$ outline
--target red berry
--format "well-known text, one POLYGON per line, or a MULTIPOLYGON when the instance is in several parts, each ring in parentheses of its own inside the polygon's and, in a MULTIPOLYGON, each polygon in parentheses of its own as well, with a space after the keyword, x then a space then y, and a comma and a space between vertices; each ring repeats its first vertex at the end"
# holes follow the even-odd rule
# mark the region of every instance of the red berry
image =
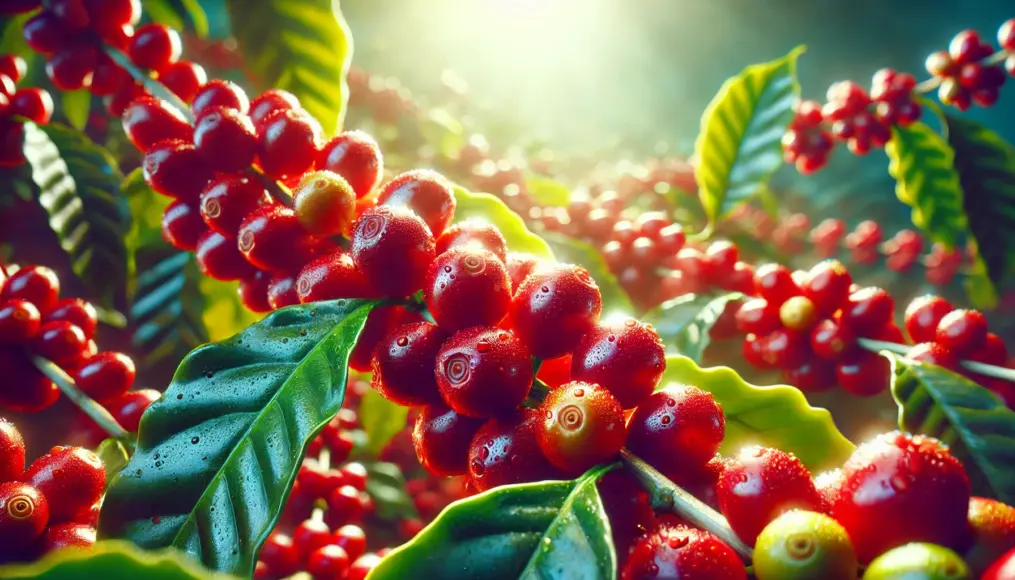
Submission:
POLYGON ((860 561, 867 562, 891 548, 911 542, 929 542, 956 549, 961 548, 966 532, 966 521, 970 496, 970 483, 962 464, 948 452, 947 448, 934 439, 895 432, 882 435, 860 446, 842 468, 842 480, 833 497, 831 514, 848 532, 860 561))
POLYGON ((959 370, 959 361, 954 352, 939 343, 933 342, 927 343, 920 343, 910 348, 909 352, 906 354, 905 359, 908 360, 934 364, 955 371, 959 370))
POLYGON ((331 543, 332 539, 332 532, 328 525, 322 521, 312 519, 308 519, 301 522, 294 530, 291 537, 294 545, 301 559, 305 561, 311 554, 320 548, 331 543))
POLYGON ((961 357, 976 351, 982 347, 986 340, 987 332, 987 322, 985 316, 977 310, 961 309, 950 312, 944 316, 939 323, 935 335, 935 341, 953 352, 956 356, 961 357))
POLYGON ((88 339, 80 328, 67 321, 53 321, 44 323, 32 343, 32 348, 35 353, 61 366, 67 366, 79 361, 86 348, 88 339))
POLYGON ((191 111, 196 118, 206 111, 215 107, 223 107, 235 110, 246 115, 249 107, 249 102, 244 90, 234 83, 220 79, 212 79, 199 88, 191 105, 191 111))
POLYGON ((301 564, 299 553, 291 537, 283 533, 273 532, 264 542, 261 548, 259 559, 265 563, 273 573, 281 577, 289 576, 299 571, 301 564))
POLYGON ((827 391, 836 385, 836 367, 832 363, 819 359, 811 359, 804 362, 795 368, 783 369, 781 373, 786 382, 807 393, 827 391))
POLYGON ((358 298, 369 297, 375 294, 362 272, 356 265, 348 254, 342 251, 337 251, 314 259, 302 269, 296 281, 296 291, 300 304, 342 298, 358 298))
POLYGON ((769 366, 785 370, 795 368, 805 362, 809 354, 809 341, 807 335, 785 328, 780 328, 761 338, 759 345, 762 357, 769 366))
POLYGON ((20 552, 43 534, 50 520, 49 503, 43 492, 32 485, 15 481, 0 482, 0 558, 9 562, 22 555, 20 552))
POLYGON ((968 359, 987 364, 998 366, 1006 366, 1008 358, 1008 350, 1004 342, 998 335, 988 332, 983 345, 980 349, 966 355, 968 359))
POLYGON ((92 526, 71 522, 49 525, 43 535, 34 545, 35 552, 40 555, 67 548, 89 548, 96 542, 96 529, 92 526))
POLYGON ((271 203, 271 198, 262 185, 245 176, 220 176, 209 183, 207 187, 201 195, 201 215, 209 228, 228 237, 236 236, 244 218, 259 207, 271 203))
POLYGON ((842 322, 846 325, 858 336, 870 336, 878 332, 892 321, 894 314, 894 302, 892 298, 885 290, 875 287, 866 287, 851 293, 847 301, 842 308, 842 322))
POLYGON ((342 177, 327 170, 321 170, 305 174, 294 194, 294 209, 298 218, 306 230, 316 237, 341 236, 349 236, 352 225, 356 217, 356 197, 351 187, 342 177))
POLYGON ((182 51, 182 42, 177 31, 162 24, 150 23, 137 28, 129 48, 129 54, 133 63, 140 68, 160 72, 179 59, 182 51))
POLYGON ((676 268, 683 272, 685 281, 691 283, 696 292, 701 292, 706 290, 713 285, 715 278, 711 263, 702 251, 689 247, 685 247, 676 254, 675 260, 676 268))
POLYGON ((142 415, 162 394, 152 389, 143 389, 136 391, 130 391, 103 403, 120 425, 129 432, 136 432, 142 415))
POLYGON ((226 237, 217 232, 207 231, 198 240, 195 250, 197 263, 202 273, 217 280, 230 281, 240 280, 253 274, 255 270, 244 255, 237 247, 237 243, 234 238, 226 237))
POLYGON ((708 532, 680 525, 675 526, 663 525, 638 539, 630 549, 627 562, 619 576, 621 580, 646 580, 655 578, 729 580, 747 580, 743 564, 733 549, 708 532))
POLYGON ((714 400, 712 395, 693 386, 683 385, 673 385, 654 393, 639 405, 628 422, 628 437, 627 444, 631 451, 665 474, 677 474, 683 470, 701 468, 713 457, 721 444, 725 433, 725 420, 721 407, 714 400))
POLYGON ((407 207, 419 215, 427 224, 434 236, 438 237, 448 228, 454 215, 456 203, 451 183, 440 174, 429 170, 414 170, 397 176, 384 187, 378 196, 378 204, 407 207))
POLYGON ((0 482, 20 480, 25 468, 25 444, 21 434, 13 423, 6 419, 0 418, 0 482))
POLYGON ((238 291, 242 304, 251 311, 258 313, 263 313, 270 312, 272 308, 268 299, 268 292, 271 280, 270 273, 262 271, 257 271, 240 280, 238 291))
POLYGON ((12 54, 0 55, 0 73, 10 78, 13 83, 18 84, 27 72, 27 64, 24 58, 18 55, 12 54))
POLYGON ((543 265, 543 260, 534 256, 528 254, 510 253, 507 256, 506 264, 511 283, 512 294, 516 291, 518 287, 530 274, 543 265))
POLYGON ((54 447, 46 454, 35 460, 28 468, 23 477, 23 481, 37 488, 48 500, 51 522, 66 521, 88 508, 98 501, 104 490, 106 482, 106 475, 102 461, 92 452, 86 449, 75 447, 54 447))
POLYGON ((54 383, 36 369, 22 348, 0 348, 0 366, 3 370, 5 380, 0 386, 0 406, 17 412, 34 413, 48 408, 59 398, 60 392, 54 383))
POLYGON ((434 363, 441 347, 448 335, 444 330, 428 322, 414 322, 395 327, 378 343, 374 351, 372 385, 382 396, 400 405, 413 406, 434 403, 441 401, 434 372, 434 363))
POLYGON ((476 246, 484 248, 495 254, 502 261, 506 262, 507 256, 506 242, 500 231, 494 225, 470 219, 451 225, 436 239, 436 254, 441 254, 455 248, 476 246))
POLYGON ((518 288, 510 308, 512 327, 533 356, 541 358, 555 358, 567 354, 575 349, 582 337, 598 323, 602 308, 602 301, 598 286, 586 270, 578 266, 563 264, 554 264, 531 274, 518 288))
POLYGON ((683 248, 686 241, 686 237, 680 224, 671 224, 661 229, 655 237, 657 251, 663 256, 670 255, 675 255, 683 248))
POLYGON ((51 95, 43 89, 35 88, 23 88, 14 93, 6 110, 7 114, 23 116, 38 124, 46 124, 50 121, 54 106, 51 95))
POLYGON ((301 108, 298 98, 294 95, 286 91, 278 89, 270 89, 251 100, 249 106, 249 116, 255 127, 259 128, 262 122, 272 113, 278 110, 289 110, 301 108))
POLYGON ((307 559, 306 570, 313 580, 341 580, 345 579, 350 566, 350 558, 343 548, 336 545, 323 545, 310 554, 307 559))
POLYGON ((297 272, 317 254, 322 247, 322 243, 312 238, 300 223, 293 210, 279 205, 262 205, 249 214, 243 221, 237 235, 238 248, 250 263, 262 270, 278 273, 297 272))
POLYGON ((328 526, 339 527, 351 521, 357 521, 362 517, 364 510, 363 502, 360 496, 360 490, 350 485, 344 485, 333 491, 326 499, 328 508, 325 515, 328 526))
POLYGON ((153 97, 147 96, 136 99, 130 103, 125 110, 122 117, 123 128, 128 138, 140 151, 145 152, 159 141, 179 139, 189 143, 193 138, 193 129, 180 112, 163 101, 153 97))
POLYGON ((303 110, 280 110, 271 114, 258 129, 259 141, 258 157, 261 167, 268 176, 274 179, 287 179, 298 177, 312 167, 317 156, 321 130, 316 120, 303 110))
POLYGON ((779 307, 761 298, 747 300, 739 309, 736 314, 737 329, 745 333, 751 333, 761 336, 765 335, 779 328, 781 324, 779 307))
POLYGON ((369 573, 380 563, 381 559, 380 555, 368 553, 355 560, 350 567, 344 580, 365 580, 369 573))
POLYGON ((161 141, 149 148, 143 159, 142 167, 144 179, 152 189, 164 195, 184 200, 196 200, 213 176, 212 170, 193 146, 187 141, 177 139, 161 141))
POLYGON ((710 264, 710 270, 714 277, 716 282, 727 279, 733 272, 736 264, 739 260, 739 252, 738 247, 734 243, 727 241, 719 241, 711 243, 706 252, 706 257, 710 264))
POLYGON ((905 328, 911 339, 915 342, 931 342, 935 340, 937 327, 945 315, 953 311, 954 307, 945 299, 935 295, 927 295, 914 299, 908 306, 905 313, 905 328))
POLYGON ((980 497, 972 497, 970 501, 968 519, 971 531, 972 546, 965 552, 964 558, 974 573, 978 573, 1007 552, 1015 547, 1015 508, 996 500, 980 497))
POLYGON ((97 312, 94 306, 90 303, 84 300, 77 298, 67 298, 59 301, 54 308, 46 316, 47 321, 65 320, 79 327, 89 339, 93 338, 97 327, 97 312))
POLYGON ((291 276, 280 275, 272 278, 268 287, 268 301, 273 309, 278 309, 293 305, 300 304, 300 299, 297 290, 297 280, 291 276))
POLYGON ((503 319, 507 312, 512 297, 510 282, 506 267, 493 253, 481 248, 459 248, 440 254, 430 265, 424 289, 425 302, 432 316, 443 329, 452 332, 472 326, 495 325, 503 319))
POLYGON ((208 230, 195 203, 181 200, 176 200, 169 205, 164 212, 162 222, 162 238, 178 249, 186 251, 195 251, 199 241, 208 230))
POLYGON ((653 392, 665 369, 665 350, 661 340, 653 328, 633 318, 599 324, 584 335, 574 350, 571 363, 570 376, 575 380, 597 384, 608 390, 620 403, 626 409, 635 407, 653 392))
MULTIPOLYGON (((175 94, 185 103, 192 103, 201 86, 207 82, 207 75, 202 65, 189 61, 181 60, 165 67, 158 73, 157 78, 163 85, 175 94)), ((93 79, 92 92, 97 82, 93 79)))
POLYGON ((131 358, 122 353, 106 351, 92 356, 79 368, 74 371, 72 375, 78 387, 87 395, 100 402, 108 400, 121 395, 127 391, 133 383, 135 378, 135 365, 131 358))
POLYGON ((835 361, 850 353, 856 347, 856 339, 849 327, 833 320, 827 319, 817 324, 810 333, 810 343, 812 351, 824 360, 835 361))
MULTIPOLYGON (((349 366, 355 370, 362 372, 371 372, 374 354, 377 346, 394 327, 402 322, 409 322, 406 311, 402 307, 392 306, 382 306, 372 310, 368 316, 365 326, 359 337, 358 341, 350 356, 349 366)), ((417 317, 410 321, 417 321, 422 320, 417 317)))
POLYGON ((595 465, 605 461, 616 455, 624 444, 625 437, 624 414, 620 404, 609 391, 599 385, 578 381, 573 381, 550 391, 536 410, 544 416, 536 431, 539 446, 548 461, 563 472, 578 475, 595 465))
POLYGON ((249 118, 244 114, 226 107, 208 107, 196 118, 193 136, 194 145, 197 151, 203 158, 206 164, 214 170, 229 173, 237 173, 246 169, 252 164, 257 152, 257 136, 249 118))
POLYGON ((522 408, 503 418, 491 419, 484 423, 472 440, 469 450, 469 476, 478 491, 484 491, 503 485, 561 478, 561 474, 545 459, 537 443, 536 432, 542 417, 535 409, 522 408))
POLYGON ((8 278, 0 292, 0 301, 4 302, 14 299, 21 299, 32 303, 44 315, 48 314, 57 304, 60 288, 59 281, 54 271, 44 266, 29 266, 20 269, 8 278))
POLYGON ((85 7, 88 12, 91 27, 97 27, 101 33, 105 33, 108 27, 117 27, 125 25, 133 25, 137 24, 141 16, 142 9, 140 0, 85 0, 85 7))
POLYGON ((980 580, 1007 580, 1015 575, 1015 547, 1007 552, 1002 556, 993 562, 980 578, 980 580))
POLYGON ((438 387, 445 402, 457 412, 472 417, 487 417, 509 413, 524 401, 530 391, 533 375, 531 358, 521 341, 510 332, 492 327, 473 327, 456 333, 442 345, 437 357, 435 369, 438 387))
POLYGON ((416 419, 412 434, 413 445, 419 462, 431 473, 438 476, 445 477, 460 475, 466 473, 468 466, 469 444, 475 434, 484 423, 482 419, 471 418, 457 413, 442 404, 432 404, 425 407, 416 419))
POLYGON ((22 299, 14 298, 6 301, 0 309, 0 343, 19 345, 24 343, 36 336, 41 326, 41 316, 38 309, 30 302, 22 299))
POLYGON ((428 267, 435 257, 435 244, 430 231, 422 219, 407 209, 383 206, 366 209, 355 224, 351 242, 351 251, 353 259, 378 291, 387 296, 402 296, 410 294, 423 287, 428 267))
POLYGON ((66 47, 73 36, 67 28, 55 15, 48 11, 42 11, 24 23, 23 34, 26 44, 34 51, 46 55, 51 54, 66 47))
POLYGON ((331 171, 343 177, 352 186, 357 198, 367 197, 380 182, 383 172, 383 156, 377 143, 370 135, 362 131, 355 130, 345 132, 327 142, 321 149, 316 161, 316 168, 331 171))
POLYGON ((802 287, 803 294, 811 300, 817 308, 819 315, 828 316, 844 306, 850 294, 849 290, 852 280, 850 273, 838 260, 826 260, 811 268, 802 287))

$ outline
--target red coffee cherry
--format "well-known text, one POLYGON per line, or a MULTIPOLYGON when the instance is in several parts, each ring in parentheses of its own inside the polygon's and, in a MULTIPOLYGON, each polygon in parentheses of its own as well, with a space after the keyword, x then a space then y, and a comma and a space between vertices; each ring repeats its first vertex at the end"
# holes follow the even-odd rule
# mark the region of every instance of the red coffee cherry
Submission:
POLYGON ((343 251, 337 251, 314 259, 302 269, 295 285, 299 303, 306 303, 343 298, 364 298, 377 294, 370 286, 363 273, 353 261, 349 254, 343 251))
POLYGON ((985 316, 977 310, 961 309, 946 314, 939 323, 935 335, 935 341, 953 352, 956 356, 961 357, 980 349, 986 341, 987 331, 987 322, 985 316))
POLYGON ((0 481, 13 481, 20 480, 25 468, 25 446, 23 438, 14 424, 6 419, 0 418, 0 481))
POLYGON ((34 546, 34 550, 40 555, 67 548, 90 548, 96 542, 96 529, 92 526, 71 522, 50 525, 34 546))
POLYGON ((754 280, 756 293, 773 305, 780 306, 791 297, 801 295, 802 291, 794 280, 791 271, 784 266, 777 264, 766 264, 756 269, 754 280))
POLYGON ((712 395, 696 387, 685 385, 673 385, 653 394, 640 404, 628 422, 628 436, 627 445, 630 450, 665 474, 679 473, 683 470, 701 468, 712 458, 722 442, 725 432, 725 420, 721 407, 714 400, 712 395))
POLYGON ((204 274, 217 280, 228 281, 240 280, 252 275, 256 270, 239 250, 235 239, 226 237, 217 232, 207 231, 198 239, 195 250, 196 258, 199 268, 204 274))
MULTIPOLYGON (((107 55, 101 54, 97 57, 97 62, 89 90, 94 96, 111 96, 116 94, 123 87, 129 83, 134 84, 129 74, 107 55)), ((133 100, 133 96, 128 100, 133 100)))
POLYGON ((249 108, 249 116, 255 127, 259 129, 263 121, 272 113, 279 110, 291 110, 300 108, 300 104, 298 98, 290 92, 279 89, 269 89, 250 101, 249 108))
POLYGON ((1015 570, 1015 548, 1007 552, 993 563, 989 567, 980 578, 980 580, 1006 580, 1011 577, 1015 570))
POLYGON ((474 246, 482 247, 492 252, 502 261, 506 262, 507 256, 506 242, 500 231, 494 225, 469 219, 449 226, 436 240, 436 251, 438 255, 455 248, 474 246))
POLYGON ((51 522, 67 521, 88 508, 98 501, 104 490, 106 482, 106 476, 103 464, 96 454, 86 449, 75 447, 54 447, 46 454, 35 460, 28 468, 23 477, 24 482, 37 488, 48 500, 51 522))
POLYGON ((493 253, 481 248, 459 248, 441 254, 430 264, 424 288, 424 300, 431 314, 440 326, 450 332, 473 326, 486 325, 495 325, 502 320, 507 313, 511 300, 510 282, 506 267, 493 253))
POLYGON ((62 366, 66 366, 76 362, 80 359, 86 348, 88 339, 80 328, 67 321, 54 321, 44 323, 40 328, 38 333, 32 342, 32 349, 40 356, 62 366))
POLYGON ((375 289, 387 296, 403 296, 413 293, 424 285, 428 266, 434 260, 435 248, 433 237, 425 223, 416 215, 407 209, 383 206, 371 208, 363 212, 355 224, 351 242, 351 252, 353 259, 362 270, 375 289))
POLYGON ((250 263, 262 270, 278 273, 296 272, 314 257, 322 247, 322 243, 312 238, 300 223, 293 210, 279 205, 264 205, 249 214, 243 221, 237 235, 238 248, 250 263))
POLYGON ((262 186, 246 176, 220 176, 210 182, 201 195, 200 202, 201 216, 210 229, 228 237, 236 236, 244 218, 262 205, 272 204, 271 197, 262 186))
POLYGON ((36 336, 41 326, 41 316, 38 309, 29 301, 15 298, 5 301, 0 310, 0 343, 16 345, 23 344, 36 336))
POLYGON ((0 482, 0 555, 6 562, 18 556, 20 552, 43 534, 50 520, 49 504, 45 495, 38 489, 29 484, 16 481, 0 482))
POLYGON ((785 381, 789 384, 795 386, 803 392, 812 393, 827 391, 836 385, 835 365, 827 361, 819 359, 811 359, 794 368, 782 369, 781 373, 785 381))
POLYGON ((208 230, 195 203, 181 200, 176 200, 169 205, 164 212, 162 222, 162 238, 178 249, 186 251, 195 251, 199 241, 208 230))
POLYGON ((980 497, 971 497, 968 518, 971 534, 972 545, 964 554, 964 558, 974 574, 986 569, 989 565, 1010 550, 1015 549, 1015 508, 996 500, 980 497))
POLYGON ((802 287, 803 295, 810 299, 816 307, 819 314, 823 316, 829 316, 844 305, 849 296, 852 279, 848 270, 838 260, 826 260, 816 265, 808 272, 802 287))
POLYGON ((243 89, 234 83, 220 79, 212 79, 199 88, 191 105, 191 111, 194 117, 199 117, 207 110, 217 107, 223 107, 235 110, 246 115, 249 107, 248 98, 243 89))
POLYGON ((365 553, 367 544, 366 537, 364 530, 358 526, 349 524, 342 526, 336 531, 333 537, 333 543, 346 551, 350 558, 358 558, 365 553))
POLYGON ((48 314, 57 304, 60 290, 59 281, 54 271, 44 266, 29 266, 20 269, 9 277, 0 291, 0 301, 4 302, 14 299, 21 299, 32 303, 44 315, 48 314))
POLYGON ((507 255, 506 266, 511 282, 512 295, 524 279, 544 264, 544 260, 528 254, 510 253, 507 255))
POLYGON ((86 44, 74 41, 69 47, 59 51, 47 60, 45 67, 47 75, 57 89, 64 91, 71 91, 86 88, 90 86, 98 60, 99 54, 95 48, 86 44))
POLYGON ((242 305, 252 311, 258 313, 265 313, 270 312, 272 308, 268 299, 268 292, 271 280, 271 274, 263 271, 257 271, 241 279, 238 288, 238 292, 242 305))
POLYGON ((970 492, 969 480, 963 466, 936 439, 894 432, 885 434, 859 446, 842 468, 842 480, 832 499, 831 514, 848 532, 860 561, 866 562, 892 548, 911 542, 929 542, 959 550, 965 539, 970 492))
POLYGON ((23 57, 13 54, 8 54, 4 55, 0 55, 0 73, 8 76, 16 85, 22 79, 27 72, 27 63, 23 57))
POLYGON ((710 533, 681 525, 674 526, 663 525, 638 539, 631 548, 626 565, 620 575, 621 580, 640 580, 654 578, 707 578, 711 580, 746 580, 747 576, 743 564, 734 550, 710 533))
POLYGON ((378 196, 377 204, 407 207, 421 217, 436 238, 440 236, 450 225, 453 218, 456 205, 452 184, 439 173, 429 170, 414 170, 397 176, 384 186, 378 196))
POLYGON ((328 508, 325 514, 325 519, 330 527, 339 527, 349 522, 359 521, 365 511, 365 507, 360 494, 362 491, 351 485, 345 485, 333 491, 326 499, 328 508))
POLYGON ((297 290, 297 281, 295 277, 284 275, 275 275, 269 283, 268 290, 268 301, 273 309, 278 309, 293 305, 300 304, 300 299, 297 290))
POLYGON ((153 389, 142 389, 135 391, 130 391, 103 403, 120 425, 129 432, 136 432, 141 417, 148 407, 161 397, 161 393, 153 389))
POLYGON ((351 564, 349 556, 342 548, 336 545, 329 544, 321 546, 310 554, 307 559, 306 570, 314 580, 344 580, 351 564))
POLYGON ((349 366, 355 370, 362 372, 371 372, 374 354, 377 346, 398 324, 413 321, 422 321, 419 317, 411 318, 403 307, 396 306, 382 306, 373 309, 368 316, 366 323, 350 356, 349 366))
POLYGON ((555 358, 567 354, 576 348, 583 335, 590 331, 598 323, 602 308, 602 301, 598 286, 585 269, 578 266, 563 264, 555 264, 533 273, 524 280, 517 290, 509 310, 514 330, 533 356, 541 358, 555 358))
POLYGON ((55 307, 48 314, 46 318, 49 321, 65 320, 79 327, 89 339, 93 338, 97 327, 97 312, 94 306, 90 303, 79 298, 69 298, 58 301, 55 307))
POLYGON ((821 358, 831 361, 838 361, 853 351, 856 346, 856 339, 849 327, 833 320, 827 319, 818 323, 812 330, 810 334, 810 345, 813 352, 821 358))
POLYGON ((796 368, 808 360, 809 351, 808 336, 804 334, 785 328, 780 328, 759 339, 759 347, 761 356, 769 366, 785 370, 796 368))
POLYGON ((891 296, 885 290, 875 287, 866 287, 851 293, 846 303, 842 309, 842 322, 848 326, 858 336, 869 336, 876 333, 892 321, 894 314, 894 302, 891 296))
POLYGON ((47 91, 37 88, 23 88, 14 93, 7 108, 7 113, 13 115, 20 115, 38 124, 47 124, 51 119, 54 107, 52 98, 47 91))
MULTIPOLYGON (((185 103, 191 103, 196 96, 201 86, 207 82, 207 75, 204 68, 200 65, 190 61, 180 60, 165 67, 158 73, 157 78, 163 85, 176 95, 185 103)), ((97 80, 93 79, 92 92, 97 80)))
POLYGON ((365 580, 369 573, 381 562, 381 557, 377 554, 367 553, 354 561, 345 577, 345 580, 365 580))
POLYGON ((418 416, 415 422, 412 434, 412 439, 417 459, 432 474, 443 477, 447 477, 465 474, 468 468, 468 456, 470 442, 485 420, 472 418, 459 414, 440 403, 426 406, 418 416))
POLYGON ((620 404, 609 391, 599 385, 578 381, 573 381, 550 391, 537 410, 544 415, 536 430, 538 444, 547 460, 555 467, 566 473, 578 475, 597 464, 608 460, 617 454, 625 442, 624 412, 620 404))
POLYGON ((306 519, 299 524, 294 530, 291 537, 294 545, 301 559, 305 561, 312 553, 322 547, 331 543, 332 539, 332 532, 329 526, 322 521, 311 519, 306 519))
POLYGON ((736 314, 736 320, 737 328, 742 332, 755 334, 759 336, 764 336, 781 327, 780 308, 764 299, 756 298, 747 301, 740 307, 736 314))
POLYGON ((536 433, 541 417, 540 413, 533 409, 522 408, 503 418, 487 420, 475 435, 470 445, 468 474, 476 489, 481 492, 504 485, 561 478, 561 474, 545 459, 537 444, 536 433))
POLYGON ((983 345, 977 351, 967 354, 966 357, 972 360, 998 366, 1006 366, 1008 355, 1008 349, 1004 342, 998 335, 988 332, 983 345))
POLYGON ((413 406, 441 402, 434 370, 434 364, 442 344, 449 336, 444 330, 428 322, 414 322, 395 327, 376 345, 372 366, 373 373, 371 384, 382 396, 402 406, 413 406))
POLYGON ((71 374, 77 385, 83 392, 99 402, 105 401, 121 395, 127 391, 133 383, 135 378, 135 365, 131 358, 122 353, 106 351, 92 356, 80 367, 71 374))
POLYGON ((294 210, 304 228, 314 236, 325 237, 341 235, 348 237, 351 232, 352 225, 356 217, 356 197, 351 187, 341 176, 326 170, 322 170, 309 173, 303 177, 294 194, 294 210))
POLYGON ((571 361, 570 376, 575 380, 597 384, 608 390, 625 409, 633 408, 642 402, 653 392, 665 369, 665 350, 657 332, 650 326, 631 318, 599 324, 583 336, 574 350, 571 361))
POLYGON ((457 412, 472 417, 487 417, 509 413, 523 402, 530 391, 533 375, 531 358, 521 341, 510 332, 493 327, 473 327, 456 333, 442 345, 438 354, 435 367, 438 388, 446 404, 457 412))
POLYGON ((928 343, 920 343, 911 347, 909 351, 904 358, 907 360, 935 364, 953 371, 957 371, 960 369, 959 360, 951 350, 939 343, 933 342, 928 343))
POLYGON ((355 130, 345 132, 327 142, 321 149, 316 162, 316 168, 331 171, 343 177, 352 186, 357 198, 364 198, 374 190, 380 182, 383 172, 383 157, 379 146, 372 136, 362 131, 355 130))
POLYGON ((735 243, 724 240, 711 243, 705 254, 714 283, 719 283, 726 280, 733 273, 736 264, 739 260, 739 250, 735 243))
POLYGON ((283 533, 273 532, 264 542, 261 548, 259 559, 265 563, 273 573, 280 577, 289 576, 299 571, 301 564, 299 553, 291 537, 283 533))
POLYGON ((738 536, 747 544, 753 545, 757 537, 767 524, 786 511, 797 509, 820 512, 825 511, 822 498, 816 489, 809 472, 800 460, 793 455, 776 449, 761 447, 752 447, 742 450, 738 456, 727 463, 720 477, 717 488, 720 509, 738 536))
POLYGON ((178 140, 165 140, 154 144, 145 154, 142 164, 143 175, 146 183, 159 193, 182 200, 196 200, 214 174, 202 157, 188 141, 178 140))
POLYGON ((139 151, 145 152, 159 141, 170 140, 181 140, 189 143, 193 138, 193 129, 180 112, 163 101, 153 97, 146 96, 137 99, 130 103, 125 110, 122 117, 123 128, 128 138, 139 151))
POLYGON ((171 64, 179 60, 182 50, 182 42, 177 31, 162 24, 154 23, 149 23, 137 29, 131 42, 129 52, 132 61, 140 68, 160 72, 164 70, 171 64))
POLYGON ((44 55, 49 55, 68 46, 72 37, 65 24, 49 11, 43 11, 29 19, 24 25, 23 34, 25 42, 32 50, 44 55))
POLYGON ((259 142, 258 156, 261 167, 270 178, 283 180, 298 177, 312 167, 317 156, 321 130, 316 120, 303 110, 281 110, 273 113, 263 121, 262 125, 258 128, 259 142))
POLYGON ((247 169, 253 162, 257 152, 257 135, 249 118, 242 113, 228 107, 210 107, 205 109, 195 122, 193 140, 196 150, 203 158, 206 164, 214 170, 229 173, 236 173, 247 169))
POLYGON ((4 369, 4 383, 0 384, 0 407, 23 413, 32 413, 42 411, 56 402, 60 395, 60 391, 53 382, 39 372, 27 357, 23 347, 0 347, 0 368, 4 369))

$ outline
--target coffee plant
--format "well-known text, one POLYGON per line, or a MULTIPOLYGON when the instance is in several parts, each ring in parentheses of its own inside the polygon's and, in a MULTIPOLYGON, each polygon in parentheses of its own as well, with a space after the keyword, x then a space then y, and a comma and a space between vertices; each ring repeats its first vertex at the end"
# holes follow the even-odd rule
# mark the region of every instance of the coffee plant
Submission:
POLYGON ((321 0, 226 3, 233 44, 211 40, 200 1, 8 0, 0 4, 0 244, 0 576, 7 578, 404 578, 1015 579, 1015 373, 1006 344, 1015 244, 1015 147, 961 113, 972 106, 991 107, 1015 69, 1015 18, 1001 25, 995 43, 968 29, 926 60, 927 78, 889 68, 874 73, 870 90, 851 80, 833 84, 824 103, 801 100, 796 70, 803 48, 729 78, 704 112, 694 155, 613 164, 524 151, 485 135, 461 88, 451 83, 445 103, 425 104, 399 83, 351 66, 353 39, 337 5, 321 0), (783 163, 806 175, 820 170, 840 142, 857 156, 884 148, 899 202, 911 207, 912 230, 830 214, 769 183, 783 163), (912 290, 923 279, 936 293, 912 290))

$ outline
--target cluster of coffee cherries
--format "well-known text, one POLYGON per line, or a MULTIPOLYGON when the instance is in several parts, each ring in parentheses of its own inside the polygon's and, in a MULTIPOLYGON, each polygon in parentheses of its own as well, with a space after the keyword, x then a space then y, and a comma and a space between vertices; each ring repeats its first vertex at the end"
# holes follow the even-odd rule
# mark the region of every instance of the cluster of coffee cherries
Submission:
POLYGON ((87 449, 76 447, 56 447, 34 461, 25 470, 26 456, 24 441, 16 426, 0 417, 0 564, 34 560, 49 552, 66 547, 88 547, 94 544, 100 504, 106 481, 105 469, 97 455, 87 449))
POLYGON ((830 86, 824 106, 814 101, 802 101, 797 104, 793 121, 783 138, 784 159, 804 174, 813 173, 826 165, 836 142, 845 142, 852 154, 865 155, 872 149, 884 147, 890 137, 892 126, 907 126, 920 118, 922 106, 915 100, 917 93, 937 86, 940 102, 966 111, 973 102, 985 107, 995 103, 1006 76, 1000 63, 1003 58, 1008 74, 1015 75, 1015 18, 1001 25, 998 34, 999 53, 973 30, 962 31, 953 38, 947 51, 934 52, 926 61, 926 70, 935 77, 926 89, 910 74, 883 68, 874 75, 870 93, 852 81, 842 81, 830 86))
POLYGON ((59 299, 60 285, 55 272, 43 266, 27 266, 10 272, 9 276, 0 268, 0 366, 4 369, 5 379, 0 391, 0 406, 19 412, 38 412, 51 406, 59 397, 60 391, 56 384, 34 366, 31 357, 38 356, 63 368, 86 395, 117 410, 135 380, 135 368, 132 360, 122 353, 106 351, 100 353, 93 338, 97 328, 97 312, 92 304, 77 298, 59 299))
POLYGON ((22 118, 38 124, 47 124, 53 113, 53 101, 47 90, 31 87, 17 89, 16 85, 26 74, 26 61, 17 55, 6 54, 0 56, 0 167, 12 167, 22 165, 25 161, 23 150, 23 132, 22 118))

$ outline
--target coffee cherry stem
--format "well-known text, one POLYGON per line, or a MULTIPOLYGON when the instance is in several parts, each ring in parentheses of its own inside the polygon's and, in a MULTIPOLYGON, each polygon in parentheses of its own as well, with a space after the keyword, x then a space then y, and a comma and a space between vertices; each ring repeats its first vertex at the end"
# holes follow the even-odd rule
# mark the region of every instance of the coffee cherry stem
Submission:
POLYGON ((294 204, 292 195, 285 186, 270 178, 259 169, 255 167, 251 167, 246 170, 247 174, 251 176, 260 183, 269 193, 275 201, 287 208, 292 208, 294 204))
MULTIPOLYGON (((964 368, 975 373, 986 376, 1005 380, 1015 382, 1015 369, 1011 369, 969 360, 962 360, 958 363, 964 368)), ((858 338, 857 343, 864 349, 874 353, 882 351, 888 351, 903 355, 909 354, 910 346, 895 343, 875 340, 864 338, 858 338)))
POLYGON ((659 511, 666 511, 678 516, 689 523, 713 534, 729 545, 746 562, 752 562, 753 550, 739 538, 722 515, 667 478, 658 471, 626 449, 621 449, 620 454, 623 462, 649 494, 653 508, 659 511))
POLYGON ((62 393, 87 415, 111 437, 117 439, 129 449, 134 449, 134 437, 123 428, 105 408, 89 397, 79 389, 72 378, 60 367, 47 359, 33 354, 31 359, 36 368, 56 384, 62 393))
POLYGON ((133 79, 142 84, 150 94, 164 101, 177 109, 189 123, 193 124, 195 119, 188 106, 176 95, 161 83, 147 75, 134 64, 130 57, 115 47, 103 43, 101 48, 114 62, 129 73, 133 79))

